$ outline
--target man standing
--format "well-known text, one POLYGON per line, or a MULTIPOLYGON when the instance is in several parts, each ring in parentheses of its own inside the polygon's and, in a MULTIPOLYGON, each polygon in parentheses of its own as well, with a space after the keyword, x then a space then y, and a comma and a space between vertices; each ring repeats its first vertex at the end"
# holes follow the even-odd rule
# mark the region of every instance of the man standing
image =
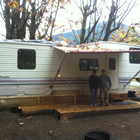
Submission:
POLYGON ((93 70, 93 72, 91 76, 89 78, 89 86, 91 93, 91 106, 96 106, 96 101, 97 95, 99 84, 99 79, 96 74, 96 70, 93 70))
POLYGON ((109 96, 109 89, 110 89, 112 84, 111 83, 110 77, 107 75, 106 76, 106 71, 104 69, 100 72, 102 73, 100 77, 99 76, 100 84, 100 106, 102 106, 104 101, 104 95, 105 97, 105 105, 108 106, 109 96))

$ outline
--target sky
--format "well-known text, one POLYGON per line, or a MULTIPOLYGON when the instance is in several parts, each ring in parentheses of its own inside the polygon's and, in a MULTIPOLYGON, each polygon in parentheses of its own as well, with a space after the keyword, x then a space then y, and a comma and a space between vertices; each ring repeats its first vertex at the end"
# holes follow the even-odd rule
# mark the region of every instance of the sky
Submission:
POLYGON ((126 18, 124 21, 125 24, 138 23, 140 23, 140 0, 139 3, 131 12, 126 18))
MULTIPOLYGON (((66 27, 64 28, 68 31, 70 31, 70 27, 68 23, 68 21, 67 19, 71 20, 69 19, 75 20, 80 19, 81 16, 82 18, 81 13, 80 11, 75 4, 74 0, 71 0, 71 4, 67 5, 67 11, 66 9, 64 10, 60 10, 60 12, 58 14, 57 20, 56 24, 59 25, 57 24, 61 25, 65 25, 66 27)), ((138 23, 136 22, 140 23, 140 0, 138 0, 138 4, 137 5, 126 18, 123 23, 129 25, 132 23, 138 23)), ((5 38, 2 36, 5 35, 5 27, 4 23, 0 17, 0 26, 1 24, 0 33, 0 39, 1 39, 5 38)), ((78 25, 74 28, 80 28, 80 25, 78 25)), ((140 28, 137 28, 138 31, 140 31, 140 28)), ((110 1, 112 0, 107 0, 108 2, 109 5, 109 1, 110 1)), ((78 1, 78 0, 75 1, 78 2, 81 0, 78 1)), ((125 0, 121 0, 123 1, 125 0)))

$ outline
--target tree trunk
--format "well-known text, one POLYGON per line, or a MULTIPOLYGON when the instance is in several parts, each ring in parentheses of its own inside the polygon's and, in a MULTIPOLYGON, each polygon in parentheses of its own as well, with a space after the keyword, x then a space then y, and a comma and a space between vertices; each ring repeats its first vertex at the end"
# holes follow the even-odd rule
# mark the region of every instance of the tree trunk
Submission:
MULTIPOLYGON (((11 39, 11 38, 10 35, 11 37, 10 32, 10 25, 11 27, 10 22, 10 7, 6 4, 5 7, 5 20, 6 34, 6 39, 11 39)), ((7 4, 9 0, 6 0, 5 4, 6 2, 7 4)))
POLYGON ((87 16, 88 15, 84 14, 82 23, 82 27, 80 39, 80 44, 84 43, 85 34, 86 30, 86 26, 87 16))
POLYGON ((22 7, 23 7, 22 17, 22 21, 20 22, 22 22, 22 26, 21 33, 22 38, 25 38, 26 32, 26 25, 28 17, 28 15, 26 18, 26 1, 23 1, 22 7))
POLYGON ((32 10, 31 23, 29 28, 30 30, 30 38, 31 40, 35 40, 36 24, 35 25, 36 21, 35 17, 36 13, 35 2, 31 4, 32 8, 32 10))
MULTIPOLYGON (((25 37, 26 32, 26 28, 25 24, 26 26, 27 17, 25 16, 26 10, 26 1, 23 1, 22 5, 20 6, 24 9, 23 10, 21 13, 21 17, 20 18, 20 13, 18 13, 17 18, 17 29, 16 27, 17 33, 17 37, 15 38, 20 39, 26 38, 25 37)), ((18 0, 18 4, 20 1, 18 0)))
POLYGON ((110 34, 111 22, 110 20, 107 25, 105 36, 104 35, 103 41, 108 41, 109 36, 110 34))
POLYGON ((109 35, 112 33, 111 28, 112 23, 114 22, 115 24, 116 17, 115 13, 117 9, 115 5, 114 6, 114 1, 112 0, 112 4, 110 14, 109 15, 109 19, 108 19, 106 31, 103 41, 107 41, 109 39, 109 35))
POLYGON ((86 43, 86 40, 87 42, 93 32, 95 32, 95 29, 97 25, 100 18, 99 16, 98 20, 96 20, 92 28, 89 32, 87 36, 84 40, 84 43, 86 43))

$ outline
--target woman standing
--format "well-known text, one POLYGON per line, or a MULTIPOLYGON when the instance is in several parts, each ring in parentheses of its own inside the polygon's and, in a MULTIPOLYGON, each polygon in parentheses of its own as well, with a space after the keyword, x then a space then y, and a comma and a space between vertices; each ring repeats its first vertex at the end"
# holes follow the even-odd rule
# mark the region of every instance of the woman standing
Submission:
POLYGON ((89 86, 91 93, 91 106, 96 106, 96 102, 97 94, 99 86, 99 79, 97 75, 96 74, 96 70, 93 70, 93 72, 91 76, 89 78, 89 86))

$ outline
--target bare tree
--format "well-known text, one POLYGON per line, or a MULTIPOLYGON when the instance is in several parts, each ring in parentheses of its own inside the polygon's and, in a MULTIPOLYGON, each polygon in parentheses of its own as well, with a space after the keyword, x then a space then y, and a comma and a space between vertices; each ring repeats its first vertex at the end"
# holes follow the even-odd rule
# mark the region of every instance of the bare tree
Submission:
POLYGON ((98 11, 99 11, 97 7, 97 0, 91 0, 83 1, 85 0, 80 0, 80 5, 79 7, 77 3, 76 3, 80 10, 82 14, 83 19, 82 17, 81 29, 80 42, 81 43, 89 42, 88 41, 90 36, 95 30, 97 23, 99 22, 100 16, 98 15, 98 11), (89 27, 88 34, 86 32, 87 27, 89 27), (88 23, 89 21, 89 24, 86 23, 88 23), (90 21, 89 20, 90 17, 90 21))
POLYGON ((130 12, 135 5, 137 1, 138 0, 132 0, 134 1, 130 0, 128 0, 130 1, 126 0, 122 2, 120 1, 122 0, 112 0, 112 3, 111 8, 108 7, 106 3, 108 2, 105 0, 104 1, 105 3, 107 8, 110 12, 108 17, 108 21, 106 22, 106 26, 105 35, 103 39, 105 41, 107 41, 109 38, 110 34, 120 28, 121 25, 123 21, 130 12))
POLYGON ((60 2, 62 1, 58 0, 57 6, 56 4, 56 8, 54 5, 54 0, 53 0, 50 6, 50 13, 48 19, 47 17, 48 20, 47 21, 48 25, 47 23, 47 28, 45 29, 43 34, 39 36, 39 39, 45 38, 46 34, 48 36, 49 40, 52 40, 53 38, 53 31, 56 19, 58 11, 60 4, 60 2), (55 7, 55 11, 54 12, 54 7, 55 7), (50 29, 50 33, 49 31, 50 29))
POLYGON ((80 4, 78 5, 79 4, 75 1, 82 14, 81 30, 80 39, 80 43, 84 43, 92 41, 97 41, 101 40, 105 41, 109 40, 109 36, 115 31, 120 28, 124 20, 135 6, 137 1, 138 0, 123 0, 125 1, 119 0, 99 0, 101 1, 94 0, 90 0, 84 1, 86 0, 80 0, 80 4), (109 6, 108 2, 111 2, 111 5, 109 6), (98 23, 102 23, 101 25, 98 23), (99 28, 99 30, 96 29, 99 28), (104 18, 105 17, 107 18, 104 18))

